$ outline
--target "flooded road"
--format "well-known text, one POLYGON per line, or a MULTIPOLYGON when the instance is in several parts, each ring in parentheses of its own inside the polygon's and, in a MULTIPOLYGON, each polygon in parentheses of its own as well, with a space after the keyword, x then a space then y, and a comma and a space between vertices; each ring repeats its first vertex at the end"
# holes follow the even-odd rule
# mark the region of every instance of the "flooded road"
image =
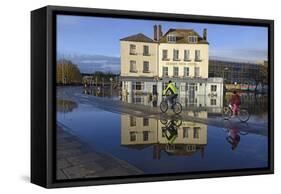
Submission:
POLYGON ((211 115, 205 110, 183 112, 181 116, 165 115, 153 112, 155 109, 148 109, 148 114, 142 109, 135 110, 127 106, 120 105, 120 99, 116 94, 108 93, 102 96, 97 95, 91 96, 95 93, 90 93, 79 87, 57 87, 57 123, 67 127, 74 134, 90 145, 94 150, 111 155, 139 169, 146 174, 204 171, 255 168, 268 167, 268 157, 267 116, 262 109, 255 108, 248 124, 242 124, 234 119, 231 121, 223 121, 220 116, 211 115), (183 114, 193 114, 194 120, 191 119, 183 114))

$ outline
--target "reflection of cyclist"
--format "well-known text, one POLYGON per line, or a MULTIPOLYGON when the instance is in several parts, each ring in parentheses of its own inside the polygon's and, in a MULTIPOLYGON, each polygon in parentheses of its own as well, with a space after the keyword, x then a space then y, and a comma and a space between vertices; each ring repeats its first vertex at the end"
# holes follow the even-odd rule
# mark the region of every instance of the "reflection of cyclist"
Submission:
POLYGON ((175 86, 170 79, 169 83, 166 88, 163 92, 164 93, 162 94, 167 96, 166 100, 170 101, 171 105, 172 104, 174 103, 176 98, 177 98, 178 94, 177 95, 177 90, 175 86))
POLYGON ((238 113, 238 109, 241 103, 240 95, 235 91, 234 91, 232 96, 230 100, 230 104, 232 108, 233 113, 235 114, 233 115, 237 115, 238 113))
POLYGON ((177 137, 178 135, 178 127, 180 127, 182 123, 182 122, 183 121, 178 118, 173 118, 169 121, 168 121, 164 119, 165 120, 160 120, 161 123, 165 125, 165 126, 166 127, 162 128, 162 132, 163 132, 167 139, 169 144, 173 144, 173 143, 177 137))
POLYGON ((240 139, 239 130, 235 127, 233 127, 233 128, 229 130, 228 137, 226 139, 232 146, 231 145, 232 150, 236 149, 236 148, 238 145, 240 141, 240 139))

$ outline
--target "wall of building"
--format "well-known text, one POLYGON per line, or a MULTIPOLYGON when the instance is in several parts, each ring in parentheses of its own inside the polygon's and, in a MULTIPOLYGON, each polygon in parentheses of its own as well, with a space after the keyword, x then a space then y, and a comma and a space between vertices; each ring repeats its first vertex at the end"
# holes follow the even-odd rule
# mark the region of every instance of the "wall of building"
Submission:
POLYGON ((126 76, 147 77, 154 77, 158 75, 157 62, 158 64, 157 58, 158 60, 158 44, 156 43, 135 42, 129 41, 120 41, 120 51, 121 59, 120 57, 121 63, 121 76, 126 76), (132 72, 130 72, 130 61, 132 60, 136 61, 137 71, 136 73, 132 72), (148 60, 149 64, 149 73, 144 73, 143 70, 143 62, 148 60), (136 55, 131 55, 130 52, 130 44, 136 45, 136 55), (149 46, 149 56, 144 56, 143 53, 143 46, 145 45, 149 46))
POLYGON ((163 67, 168 67, 168 76, 171 77, 173 76, 173 67, 179 67, 179 77, 185 76, 184 75, 184 67, 189 67, 189 73, 190 77, 194 77, 195 73, 194 71, 194 67, 200 67, 200 77, 203 78, 208 78, 208 69, 209 55, 208 51, 209 45, 207 44, 179 44, 165 43, 161 43, 159 46, 159 76, 162 77, 163 73, 163 71, 162 73, 163 67), (175 49, 179 50, 179 57, 180 61, 173 61, 173 50, 175 49), (190 50, 190 57, 191 61, 184 61, 184 50, 190 50), (200 50, 200 54, 202 61, 198 62, 195 61, 195 50, 200 50), (162 50, 168 50, 168 57, 169 61, 163 60, 161 59, 163 58, 162 53, 163 55, 162 50))

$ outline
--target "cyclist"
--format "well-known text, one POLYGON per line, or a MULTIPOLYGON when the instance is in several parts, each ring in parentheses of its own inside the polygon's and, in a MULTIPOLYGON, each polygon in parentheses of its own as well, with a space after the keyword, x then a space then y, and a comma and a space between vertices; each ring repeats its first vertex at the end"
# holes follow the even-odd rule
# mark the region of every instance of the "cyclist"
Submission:
POLYGON ((171 80, 170 79, 169 83, 166 88, 163 92, 164 93, 162 94, 167 96, 166 100, 170 101, 170 102, 172 105, 172 107, 178 95, 177 93, 177 89, 174 84, 173 84, 171 80))
POLYGON ((230 100, 230 104, 232 108, 233 114, 233 115, 237 115, 238 113, 238 109, 241 104, 241 102, 240 95, 235 91, 233 91, 233 94, 230 100))

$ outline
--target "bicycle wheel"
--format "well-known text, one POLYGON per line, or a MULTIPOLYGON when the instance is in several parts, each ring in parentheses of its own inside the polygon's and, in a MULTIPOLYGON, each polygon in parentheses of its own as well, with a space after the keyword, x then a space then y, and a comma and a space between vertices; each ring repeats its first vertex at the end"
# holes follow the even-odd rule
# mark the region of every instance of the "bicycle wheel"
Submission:
POLYGON ((175 122, 174 123, 176 127, 180 127, 182 124, 182 120, 178 119, 177 119, 173 121, 175 122))
POLYGON ((168 121, 167 119, 160 119, 160 122, 164 125, 166 125, 168 121))
POLYGON ((164 114, 168 109, 168 103, 166 101, 162 101, 160 104, 160 109, 164 114))
POLYGON ((245 122, 249 120, 250 116, 248 111, 245 109, 240 109, 238 112, 238 117, 241 122, 245 122))
POLYGON ((182 110, 182 107, 180 103, 178 102, 176 102, 173 106, 173 110, 175 114, 180 114, 182 110))
POLYGON ((224 107, 223 110, 223 115, 224 119, 228 119, 227 120, 231 118, 232 114, 232 110, 228 107, 224 107))

